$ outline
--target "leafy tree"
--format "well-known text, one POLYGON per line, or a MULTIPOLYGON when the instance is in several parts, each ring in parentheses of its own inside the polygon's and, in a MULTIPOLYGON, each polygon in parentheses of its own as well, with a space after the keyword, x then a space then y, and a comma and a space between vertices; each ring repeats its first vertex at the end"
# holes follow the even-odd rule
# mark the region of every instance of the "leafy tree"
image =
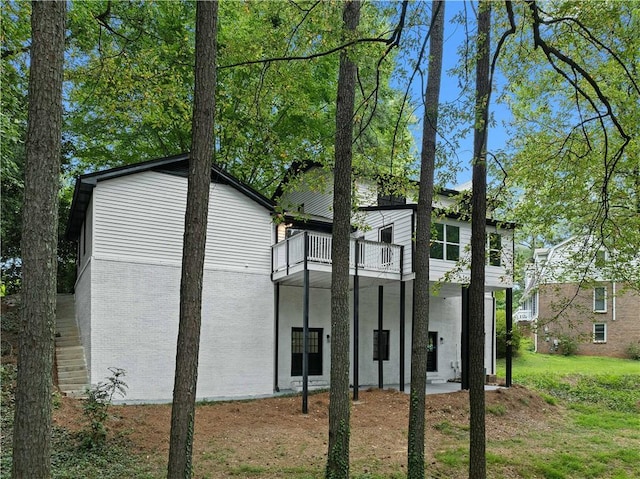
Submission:
POLYGON ((429 35, 430 40, 429 53, 428 78, 424 98, 425 111, 423 123, 420 182, 417 211, 415 275, 414 290, 414 319, 412 335, 410 410, 409 409, 407 472, 408 478, 423 479, 425 471, 424 451, 425 429, 425 399, 429 322, 429 307, 431 290, 429 282, 429 267, 431 232, 431 222, 438 123, 439 102, 443 52, 445 3, 435 0, 432 3, 432 17, 429 35))
POLYGON ((2 34, 2 66, 0 73, 2 88, 0 115, 0 163, 2 174, 0 178, 2 194, 0 198, 2 219, 1 226, 2 239, 1 243, 2 281, 6 286, 9 293, 14 293, 19 288, 20 276, 20 263, 14 260, 20 257, 21 217, 24 189, 24 162, 25 150, 24 145, 27 127, 27 107, 28 73, 27 64, 31 31, 30 22, 31 4, 26 2, 14 2, 4 4, 1 10, 2 34))
POLYGON ((637 115, 640 90, 637 62, 640 45, 637 32, 640 27, 640 13, 635 2, 566 2, 550 3, 528 2, 515 8, 519 41, 511 43, 499 64, 508 80, 503 98, 513 113, 511 145, 516 153, 503 164, 508 173, 507 182, 517 199, 512 200, 514 219, 524 225, 523 230, 539 246, 556 243, 573 235, 592 236, 571 260, 574 264, 596 261, 598 248, 608 250, 611 261, 608 273, 612 279, 626 282, 640 290, 640 272, 632 266, 637 260, 640 243, 640 133, 637 115))
MULTIPOLYGON (((326 478, 345 479, 349 478, 350 399, 349 394, 349 353, 350 349, 349 330, 349 263, 351 230, 352 166, 352 151, 357 65, 347 49, 340 53, 340 62, 336 106, 335 155, 333 209, 334 213, 332 237, 331 313, 331 330, 332 338, 330 379, 329 434, 326 473, 326 478)), ((343 13, 343 40, 350 40, 356 35, 360 14, 360 0, 344 2, 343 13)))
MULTIPOLYGON (((216 143, 217 161, 241 179, 267 194, 272 193, 292 161, 314 160, 326 164, 332 164, 334 107, 333 100, 337 77, 337 63, 333 55, 323 54, 340 48, 339 7, 333 2, 223 2, 220 7, 221 29, 219 34, 216 143)), ((188 122, 191 110, 192 60, 192 2, 91 2, 72 8, 71 56, 78 59, 70 73, 71 86, 69 95, 72 106, 68 124, 79 168, 111 166, 186 151, 189 146, 188 122)), ((362 63, 358 78, 356 131, 368 126, 363 134, 356 135, 356 161, 369 165, 388 161, 393 138, 385 130, 385 122, 398 108, 392 100, 399 96, 387 85, 394 62, 378 62, 379 52, 387 47, 383 36, 388 30, 383 9, 369 4, 363 11, 363 28, 375 41, 355 50, 362 63)), ((398 160, 408 161, 411 136, 406 125, 395 140, 398 160)))
POLYGON ((33 2, 31 18, 32 37, 30 63, 28 112, 25 157, 24 199, 22 229, 22 264, 23 274, 22 297, 22 325, 19 342, 15 417, 14 424, 12 478, 49 478, 50 472, 51 401, 56 291, 56 257, 59 177, 62 121, 62 91, 66 2, 33 2))
POLYGON ((192 455, 201 319, 202 293, 209 197, 211 181, 211 163, 214 152, 214 135, 217 31, 218 2, 197 2, 196 17, 196 35, 195 78, 191 152, 189 168, 180 296, 180 315, 177 347, 168 468, 168 479, 190 478, 192 474, 192 455))

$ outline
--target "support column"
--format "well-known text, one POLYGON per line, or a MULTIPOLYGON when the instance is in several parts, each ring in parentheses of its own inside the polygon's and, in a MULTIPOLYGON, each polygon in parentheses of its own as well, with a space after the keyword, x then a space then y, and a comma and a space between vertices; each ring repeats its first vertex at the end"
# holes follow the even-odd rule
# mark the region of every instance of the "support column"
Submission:
POLYGON ((468 286, 462 286, 462 313, 461 324, 462 322, 461 331, 461 389, 466 390, 470 389, 469 374, 470 359, 469 354, 469 291, 468 286))
POLYGON ((405 333, 405 308, 406 286, 406 282, 402 281, 400 283, 400 322, 399 333, 400 337, 399 354, 400 354, 399 361, 399 390, 404 392, 405 388, 405 333))
POLYGON ((275 335, 275 347, 274 370, 274 389, 276 392, 280 392, 279 385, 278 371, 279 367, 279 320, 280 298, 280 283, 275 283, 274 301, 275 335))
POLYGON ((304 234, 304 262, 303 281, 304 285, 303 302, 303 362, 302 367, 303 371, 302 398, 302 414, 308 414, 308 374, 309 370, 308 366, 309 354, 309 273, 307 261, 308 257, 308 235, 306 231, 304 234))
POLYGON ((512 333, 513 323, 512 319, 513 313, 513 292, 512 288, 506 288, 506 309, 505 313, 506 317, 506 327, 507 331, 506 338, 507 343, 506 350, 506 386, 511 388, 512 382, 512 357, 513 353, 512 342, 512 333))
POLYGON ((384 305, 383 300, 384 288, 381 284, 378 289, 378 339, 377 343, 378 349, 378 385, 379 389, 383 389, 383 320, 383 307, 384 305))
POLYGON ((353 400, 356 401, 359 399, 359 284, 358 267, 360 250, 358 239, 355 242, 355 252, 354 256, 355 262, 355 268, 353 283, 353 335, 353 400))

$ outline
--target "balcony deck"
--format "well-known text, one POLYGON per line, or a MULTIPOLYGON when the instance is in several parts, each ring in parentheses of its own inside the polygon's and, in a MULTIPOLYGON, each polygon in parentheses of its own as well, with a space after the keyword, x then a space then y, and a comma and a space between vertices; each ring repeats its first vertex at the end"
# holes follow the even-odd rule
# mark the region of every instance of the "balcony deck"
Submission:
MULTIPOLYGON (((310 271, 328 273, 330 278, 332 262, 331 256, 332 240, 331 235, 309 231, 297 234, 272 246, 272 279, 276 282, 299 282, 305 267, 310 271)), ((379 280, 401 280, 403 271, 403 246, 398 245, 352 238, 350 242, 350 276, 357 275, 363 279, 368 278, 379 280)), ((326 279, 326 275, 315 275, 316 280, 326 279)))

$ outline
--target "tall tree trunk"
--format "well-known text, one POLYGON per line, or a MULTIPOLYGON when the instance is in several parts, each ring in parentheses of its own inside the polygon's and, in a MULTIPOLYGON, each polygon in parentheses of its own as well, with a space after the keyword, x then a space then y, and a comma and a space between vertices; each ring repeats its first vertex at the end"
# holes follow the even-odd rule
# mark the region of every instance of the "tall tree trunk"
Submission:
MULTIPOLYGON (((326 478, 349 478, 350 401, 349 396, 349 256, 351 225, 352 183, 351 178, 353 130, 353 122, 357 67, 346 49, 340 54, 340 62, 337 97, 334 178, 332 262, 331 309, 331 333, 332 337, 330 383, 329 428, 328 454, 326 470, 326 478)), ((360 0, 346 2, 343 9, 344 37, 350 37, 354 35, 359 22, 360 8, 360 0)))
POLYGON ((472 174, 472 226, 471 249, 471 274, 469 290, 469 347, 470 445, 469 479, 486 478, 485 437, 485 404, 484 385, 485 381, 484 362, 485 331, 484 326, 484 294, 486 247, 486 153, 490 88, 489 66, 490 62, 490 32, 491 6, 489 1, 481 1, 479 5, 476 76, 476 117, 474 133, 474 154, 472 174))
POLYGON ((412 336, 411 365, 411 382, 408 439, 408 479, 423 479, 425 474, 424 451, 425 429, 425 404, 430 293, 429 274, 431 223, 439 100, 442 67, 444 20, 445 2, 434 0, 432 4, 432 20, 430 34, 428 77, 424 100, 425 109, 423 123, 420 181, 417 211, 416 234, 416 248, 414 290, 414 318, 412 336))
POLYGON ((62 91, 66 2, 33 2, 31 19, 32 35, 30 66, 28 120, 26 143, 22 237, 22 325, 19 344, 15 418, 14 425, 12 478, 49 478, 50 471, 51 403, 56 291, 58 204, 62 117, 62 91))
POLYGON ((182 262, 182 272, 180 294, 180 314, 172 411, 168 471, 168 479, 192 478, 192 451, 199 348, 200 339, 203 275, 211 173, 211 163, 214 152, 214 126, 216 70, 217 1, 203 1, 196 4, 196 37, 194 103, 192 126, 192 146, 189 165, 188 187, 182 262))

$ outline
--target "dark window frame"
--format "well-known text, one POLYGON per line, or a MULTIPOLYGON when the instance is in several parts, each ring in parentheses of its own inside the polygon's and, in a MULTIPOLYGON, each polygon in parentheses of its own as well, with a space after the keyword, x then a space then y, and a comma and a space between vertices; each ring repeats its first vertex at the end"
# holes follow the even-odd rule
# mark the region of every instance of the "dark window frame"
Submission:
MULTIPOLYGON (((386 329, 382 329, 382 342, 383 354, 382 361, 389 361, 390 351, 390 330, 386 329)), ((373 361, 378 361, 378 336, 379 330, 375 329, 373 333, 373 361)))

